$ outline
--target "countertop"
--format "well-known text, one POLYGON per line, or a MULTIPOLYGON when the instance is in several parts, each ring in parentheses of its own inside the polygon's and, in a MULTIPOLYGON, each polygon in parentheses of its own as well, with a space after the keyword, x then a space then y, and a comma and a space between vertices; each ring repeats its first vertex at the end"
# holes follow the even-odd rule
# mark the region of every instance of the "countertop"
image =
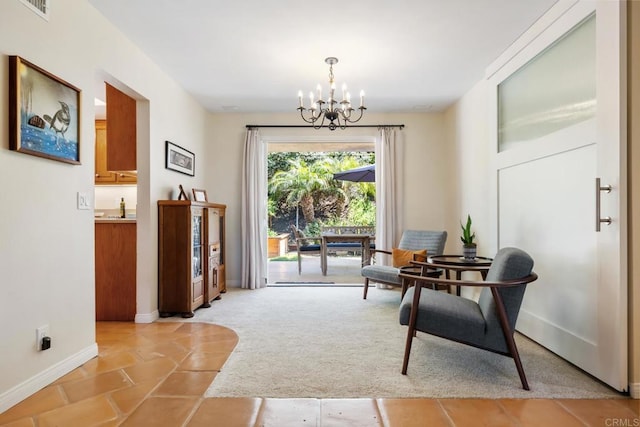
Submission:
POLYGON ((95 223, 98 224, 105 224, 109 223, 111 224, 115 223, 130 224, 136 224, 136 218, 112 218, 96 217, 95 219, 95 223))

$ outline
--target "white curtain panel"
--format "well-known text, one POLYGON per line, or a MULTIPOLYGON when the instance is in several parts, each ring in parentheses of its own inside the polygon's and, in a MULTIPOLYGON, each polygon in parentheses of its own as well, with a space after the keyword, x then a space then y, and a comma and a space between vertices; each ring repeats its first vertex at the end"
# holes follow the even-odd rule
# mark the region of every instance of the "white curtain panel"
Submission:
MULTIPOLYGON (((389 250, 397 245, 398 237, 398 232, 400 228, 398 211, 401 205, 400 180, 399 172, 401 171, 397 131, 395 127, 381 127, 376 142, 376 229, 376 248, 389 250)), ((382 260, 382 264, 390 264, 390 257, 385 255, 376 261, 382 260)))
POLYGON ((241 288, 256 289, 266 287, 267 276, 266 237, 266 145, 261 139, 258 129, 248 129, 247 131, 243 162, 241 227, 242 243, 242 265, 241 288))

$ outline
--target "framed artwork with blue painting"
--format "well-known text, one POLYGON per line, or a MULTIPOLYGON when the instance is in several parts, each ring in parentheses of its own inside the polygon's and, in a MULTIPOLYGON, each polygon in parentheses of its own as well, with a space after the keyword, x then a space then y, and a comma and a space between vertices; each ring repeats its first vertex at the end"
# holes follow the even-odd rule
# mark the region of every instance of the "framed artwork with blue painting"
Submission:
POLYGON ((50 73, 18 56, 9 56, 9 106, 10 149, 20 152, 72 164, 80 164, 79 147, 80 123, 79 119, 80 101, 80 90, 50 73))

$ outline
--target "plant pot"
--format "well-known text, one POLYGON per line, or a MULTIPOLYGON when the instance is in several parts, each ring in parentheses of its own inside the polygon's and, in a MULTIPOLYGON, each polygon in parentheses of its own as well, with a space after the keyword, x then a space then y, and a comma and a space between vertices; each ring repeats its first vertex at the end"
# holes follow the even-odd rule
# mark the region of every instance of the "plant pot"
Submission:
POLYGON ((476 257, 477 252, 477 248, 475 244, 471 245, 463 245, 463 258, 466 260, 474 260, 476 257))
POLYGON ((271 258, 280 256, 284 256, 287 252, 288 248, 288 240, 289 234, 281 234, 277 236, 268 237, 268 257, 271 258))

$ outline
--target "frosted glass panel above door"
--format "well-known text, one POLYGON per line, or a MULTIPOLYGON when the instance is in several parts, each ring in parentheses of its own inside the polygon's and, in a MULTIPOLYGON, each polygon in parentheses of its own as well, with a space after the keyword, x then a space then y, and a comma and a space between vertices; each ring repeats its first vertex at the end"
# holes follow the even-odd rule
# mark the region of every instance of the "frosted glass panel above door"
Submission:
POLYGON ((596 62, 595 41, 596 33, 595 16, 592 15, 538 55, 498 85, 498 151, 502 152, 526 141, 533 141, 565 129, 576 126, 595 116, 596 104, 596 62))

